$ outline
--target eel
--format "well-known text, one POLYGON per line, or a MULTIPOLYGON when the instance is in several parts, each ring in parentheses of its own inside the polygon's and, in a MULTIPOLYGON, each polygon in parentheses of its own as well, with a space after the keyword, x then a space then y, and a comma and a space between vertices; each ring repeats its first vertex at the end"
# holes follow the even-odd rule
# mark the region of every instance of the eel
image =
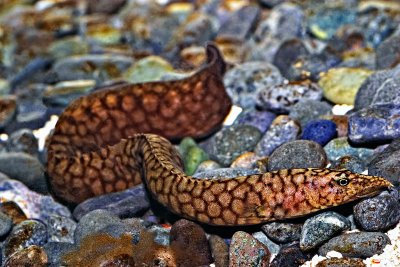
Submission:
POLYGON ((125 84, 103 89, 78 99, 69 105, 61 115, 47 144, 48 154, 47 170, 51 192, 58 198, 68 203, 77 204, 88 198, 129 188, 143 181, 151 194, 156 200, 180 216, 211 225, 248 225, 303 216, 324 209, 376 194, 392 184, 383 178, 353 173, 347 170, 317 169, 288 169, 253 175, 221 179, 198 179, 184 174, 181 157, 169 140, 175 140, 186 136, 203 137, 218 129, 231 108, 231 101, 225 90, 222 79, 226 68, 225 62, 215 45, 209 43, 206 47, 207 62, 194 74, 181 80, 135 84, 125 84))

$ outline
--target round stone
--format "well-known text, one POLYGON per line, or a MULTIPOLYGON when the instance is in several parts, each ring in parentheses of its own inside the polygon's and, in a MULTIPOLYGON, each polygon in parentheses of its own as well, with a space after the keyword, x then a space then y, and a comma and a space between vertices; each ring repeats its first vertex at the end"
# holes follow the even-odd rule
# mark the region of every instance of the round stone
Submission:
POLYGON ((297 120, 301 125, 303 129, 307 123, 312 120, 318 119, 318 118, 323 116, 332 114, 332 106, 325 102, 315 100, 305 99, 295 104, 292 108, 289 114, 289 118, 297 120))
POLYGON ((314 121, 309 121, 305 126, 302 132, 301 139, 308 140, 310 140, 318 143, 322 146, 326 145, 328 142, 337 136, 337 128, 335 123, 329 120, 312 120, 314 121))

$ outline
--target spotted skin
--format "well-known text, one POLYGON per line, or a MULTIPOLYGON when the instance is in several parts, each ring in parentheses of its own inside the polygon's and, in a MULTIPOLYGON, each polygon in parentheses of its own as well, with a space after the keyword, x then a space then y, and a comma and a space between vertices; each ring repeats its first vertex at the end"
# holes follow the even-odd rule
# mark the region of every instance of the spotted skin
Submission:
POLYGON ((73 103, 63 112, 49 141, 48 148, 48 166, 49 180, 52 192, 59 198, 71 203, 79 203, 90 197, 126 189, 144 181, 155 199, 175 213, 188 218, 212 225, 247 225, 302 216, 319 210, 349 202, 364 196, 375 194, 391 184, 383 178, 352 173, 346 170, 314 169, 292 169, 219 180, 205 179, 197 179, 184 174, 182 161, 174 147, 166 138, 173 139, 189 136, 204 136, 218 128, 229 111, 231 103, 224 89, 222 81, 225 65, 217 49, 211 44, 207 46, 208 63, 192 76, 183 80, 166 82, 157 82, 119 86, 100 91, 79 99, 73 103))

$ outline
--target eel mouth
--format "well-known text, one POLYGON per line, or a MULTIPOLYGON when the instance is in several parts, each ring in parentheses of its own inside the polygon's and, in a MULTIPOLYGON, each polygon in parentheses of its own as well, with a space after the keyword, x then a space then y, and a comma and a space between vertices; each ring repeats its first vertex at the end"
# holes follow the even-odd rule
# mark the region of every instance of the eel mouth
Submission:
POLYGON ((378 185, 373 185, 365 187, 359 194, 357 197, 358 198, 372 197, 377 195, 381 192, 387 189, 393 188, 394 186, 392 183, 384 179, 382 179, 381 183, 378 185))

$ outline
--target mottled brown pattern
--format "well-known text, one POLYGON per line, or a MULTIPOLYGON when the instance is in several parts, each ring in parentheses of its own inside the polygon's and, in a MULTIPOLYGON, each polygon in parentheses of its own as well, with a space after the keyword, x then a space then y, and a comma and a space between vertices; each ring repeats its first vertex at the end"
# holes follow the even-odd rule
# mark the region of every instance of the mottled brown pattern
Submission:
POLYGON ((100 91, 79 99, 69 106, 61 116, 48 145, 48 171, 52 190, 56 196, 68 202, 78 203, 90 197, 116 191, 122 190, 144 181, 155 199, 179 215, 206 223, 217 225, 245 225, 280 219, 298 217, 326 208, 342 204, 368 195, 375 194, 391 184, 383 178, 352 173, 346 170, 314 169, 298 169, 282 170, 261 174, 219 180, 199 179, 184 175, 182 161, 174 147, 169 141, 160 135, 173 139, 188 136, 200 137, 207 134, 219 127, 229 110, 231 105, 222 83, 222 77, 225 65, 217 49, 212 45, 207 45, 208 63, 191 77, 179 81, 146 83, 134 85, 125 85, 100 91))

